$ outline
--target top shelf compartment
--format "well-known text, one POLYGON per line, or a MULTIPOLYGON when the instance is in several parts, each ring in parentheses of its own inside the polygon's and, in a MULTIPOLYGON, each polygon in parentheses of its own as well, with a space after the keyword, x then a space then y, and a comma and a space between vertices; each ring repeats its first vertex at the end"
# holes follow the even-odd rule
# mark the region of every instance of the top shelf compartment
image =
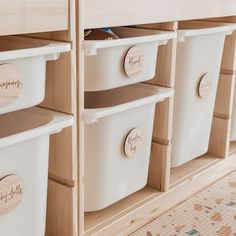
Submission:
POLYGON ((0 29, 0 36, 4 35, 21 34, 39 32, 55 31, 68 29, 68 19, 69 5, 68 0, 26 0, 22 1, 16 0, 0 0, 0 22, 1 20, 0 29))
POLYGON ((139 1, 135 0, 126 1, 126 0, 113 1, 109 0, 84 0, 85 18, 85 29, 93 28, 110 27, 128 25, 143 24, 161 22, 177 21, 193 19, 207 18, 227 16, 232 16, 236 14, 236 7, 235 0, 187 0, 149 0, 148 2, 144 0, 139 1))

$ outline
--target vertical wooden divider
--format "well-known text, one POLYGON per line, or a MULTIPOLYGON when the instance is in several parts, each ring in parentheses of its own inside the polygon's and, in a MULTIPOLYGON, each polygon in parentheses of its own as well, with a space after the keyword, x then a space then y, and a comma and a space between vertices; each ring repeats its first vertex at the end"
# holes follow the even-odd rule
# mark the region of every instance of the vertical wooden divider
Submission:
MULTIPOLYGON (((170 169, 171 147, 172 126, 173 106, 173 97, 163 102, 156 105, 155 119, 154 124, 152 149, 151 153, 149 169, 148 186, 156 189, 160 191, 166 191, 169 189, 170 179, 170 169)), ((156 85, 173 88, 175 81, 175 70, 176 50, 177 42, 175 38, 174 40, 170 40, 168 44, 163 46, 160 46, 158 52, 157 67, 157 72, 155 78, 147 82, 149 84, 156 85)), ((178 24, 177 22, 170 22, 166 23, 143 25, 139 25, 138 28, 143 28, 174 31, 177 30, 178 24)))
MULTIPOLYGON (((230 138, 231 122, 231 117, 233 106, 233 102, 235 86, 236 57, 236 32, 233 32, 233 34, 226 37, 224 50, 221 67, 221 74, 219 80, 218 88, 215 106, 214 117, 213 119, 211 135, 208 152, 213 155, 223 158, 227 158, 229 155, 230 138)), ((236 17, 224 17, 226 18, 210 19, 207 20, 211 21, 215 21, 229 23, 236 23, 236 17)))
POLYGON ((76 40, 77 44, 76 49, 77 60, 76 69, 78 73, 77 76, 77 80, 78 84, 77 89, 77 131, 78 137, 77 148, 78 152, 77 173, 77 178, 78 190, 77 188, 78 195, 77 202, 78 208, 76 209, 78 216, 77 221, 75 225, 77 228, 78 236, 83 236, 85 231, 84 220, 85 222, 84 215, 84 158, 84 123, 82 120, 82 114, 84 111, 84 78, 85 80, 84 73, 84 53, 82 48, 82 44, 84 39, 84 1, 76 1, 76 40))

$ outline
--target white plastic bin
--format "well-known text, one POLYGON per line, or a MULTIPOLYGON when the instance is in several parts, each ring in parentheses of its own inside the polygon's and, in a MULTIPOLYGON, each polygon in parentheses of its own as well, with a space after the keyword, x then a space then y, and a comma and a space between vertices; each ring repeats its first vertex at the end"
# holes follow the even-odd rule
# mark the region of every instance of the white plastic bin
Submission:
POLYGON ((83 115, 85 123, 85 212, 94 211, 102 209, 135 192, 145 186, 147 182, 148 171, 152 134, 155 104, 162 101, 173 94, 173 90, 169 88, 158 87, 142 84, 139 84, 102 92, 87 93, 85 101, 86 105, 86 109, 83 115))
POLYGON ((72 116, 66 115, 40 108, 32 108, 16 112, 5 114, 0 116, 0 201, 0 227, 1 235, 10 236, 43 236, 45 233, 46 209, 47 193, 48 171, 49 136, 54 133, 59 131, 64 128, 72 125, 73 121, 72 116))
POLYGON ((179 24, 180 28, 178 32, 178 41, 176 75, 175 95, 174 108, 173 128, 172 147, 172 167, 176 167, 202 155, 206 153, 208 149, 210 134, 219 75, 225 36, 232 33, 235 28, 234 24, 227 25, 218 23, 208 22, 186 22, 179 24))
POLYGON ((46 61, 55 60, 59 58, 60 53, 70 51, 70 43, 59 42, 14 36, 8 36, 6 37, 0 37, 0 114, 14 111, 30 107, 37 105, 43 101, 45 96, 46 61))
POLYGON ((155 75, 157 54, 159 45, 167 44, 168 40, 171 39, 176 38, 176 33, 172 32, 143 29, 124 27, 112 28, 114 34, 118 35, 120 39, 108 40, 84 40, 83 47, 85 51, 85 91, 98 91, 110 89, 132 84, 152 79, 155 75))

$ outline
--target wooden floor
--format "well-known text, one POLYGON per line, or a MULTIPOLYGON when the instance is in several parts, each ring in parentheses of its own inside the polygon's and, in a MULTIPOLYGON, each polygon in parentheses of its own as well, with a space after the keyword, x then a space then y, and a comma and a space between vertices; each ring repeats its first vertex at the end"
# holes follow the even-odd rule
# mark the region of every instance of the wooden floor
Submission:
POLYGON ((131 235, 134 236, 178 236, 184 235, 186 236, 190 235, 199 236, 232 236, 236 235, 236 170, 227 176, 206 188, 193 196, 165 213, 153 221, 131 235))

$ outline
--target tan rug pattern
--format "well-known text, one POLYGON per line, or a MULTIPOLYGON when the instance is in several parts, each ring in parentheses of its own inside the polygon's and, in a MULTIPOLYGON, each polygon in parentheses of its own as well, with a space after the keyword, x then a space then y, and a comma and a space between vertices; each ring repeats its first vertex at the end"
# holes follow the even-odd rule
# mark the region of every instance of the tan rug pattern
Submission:
POLYGON ((134 236, 236 236, 236 172, 234 172, 205 189, 162 215, 136 232, 131 235, 134 236))

